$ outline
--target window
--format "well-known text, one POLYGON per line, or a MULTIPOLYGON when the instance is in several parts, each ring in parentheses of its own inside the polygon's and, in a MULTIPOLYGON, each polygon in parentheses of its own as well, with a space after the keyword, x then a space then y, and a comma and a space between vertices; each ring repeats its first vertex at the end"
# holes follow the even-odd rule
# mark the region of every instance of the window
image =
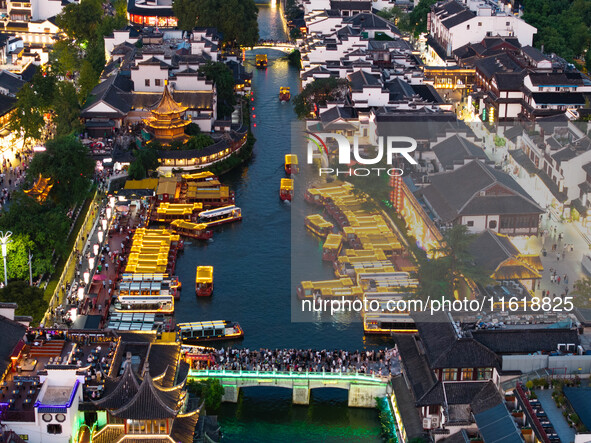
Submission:
POLYGON ((506 22, 506 26, 510 26, 510 22, 506 22))
POLYGON ((161 80, 159 79, 155 79, 155 86, 161 86, 161 80))
POLYGON ((490 221, 489 222, 489 229, 496 229, 497 225, 497 221, 496 220, 492 220, 490 221))
POLYGON ((472 220, 468 221, 467 221, 466 225, 469 227, 473 227, 474 225, 474 221, 472 220))
POLYGON ((482 26, 482 22, 478 22, 478 26, 481 27, 482 26))
POLYGON ((473 378, 473 369, 471 368, 466 368, 462 370, 462 380, 472 380, 473 378))
POLYGON ((145 79, 145 86, 148 87, 150 86, 150 79, 145 79))
POLYGON ((457 379, 457 369, 453 368, 451 369, 443 369, 443 381, 456 381, 457 379))
POLYGON ((60 424, 51 424, 47 425, 47 433, 50 434, 61 434, 62 432, 62 425, 60 424))
POLYGON ((484 380, 491 379, 492 377, 492 368, 479 368, 477 372, 477 379, 480 380, 484 380))
POLYGON ((467 31, 468 29, 469 31, 470 27, 469 23, 466 27, 467 31))

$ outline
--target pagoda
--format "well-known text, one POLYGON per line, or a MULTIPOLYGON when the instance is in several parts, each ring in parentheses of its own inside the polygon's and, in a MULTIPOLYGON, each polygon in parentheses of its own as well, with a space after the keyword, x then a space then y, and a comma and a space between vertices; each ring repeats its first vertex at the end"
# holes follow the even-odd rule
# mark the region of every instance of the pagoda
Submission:
POLYGON ((151 111, 150 117, 144 119, 144 123, 148 129, 153 135, 155 139, 165 144, 168 144, 175 140, 183 140, 187 138, 184 132, 185 126, 189 125, 190 121, 184 119, 185 113, 188 108, 175 101, 172 96, 167 85, 165 85, 163 93, 160 100, 151 111))
MULTIPOLYGON (((196 409, 188 408, 187 393, 184 388, 188 372, 187 368, 180 368, 180 346, 176 343, 158 345, 154 343, 148 345, 147 354, 152 355, 155 365, 149 365, 147 355, 144 364, 135 370, 131 352, 127 352, 126 358, 122 362, 122 373, 118 376, 116 371, 111 370, 105 381, 104 391, 100 398, 92 401, 97 409, 106 412, 106 425, 96 431, 91 440, 96 443, 129 442, 168 442, 193 443, 195 430, 201 411, 202 406, 196 409)), ((135 344, 131 347, 137 352, 141 345, 135 344)))
POLYGON ((40 173, 38 178, 34 183, 32 188, 27 190, 23 190, 24 193, 36 199, 39 203, 43 203, 46 199, 49 193, 53 186, 52 179, 48 177, 44 177, 40 173))

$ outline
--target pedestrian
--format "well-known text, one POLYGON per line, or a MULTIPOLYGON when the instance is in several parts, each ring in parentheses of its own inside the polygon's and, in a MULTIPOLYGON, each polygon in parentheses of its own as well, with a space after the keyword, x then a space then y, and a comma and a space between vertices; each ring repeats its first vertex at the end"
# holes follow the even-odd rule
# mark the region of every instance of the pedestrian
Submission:
POLYGON ((556 255, 557 261, 561 260, 560 259, 560 255, 558 252, 556 255))
POLYGON ((557 278, 557 282, 559 285, 561 281, 561 277, 559 275, 557 278))

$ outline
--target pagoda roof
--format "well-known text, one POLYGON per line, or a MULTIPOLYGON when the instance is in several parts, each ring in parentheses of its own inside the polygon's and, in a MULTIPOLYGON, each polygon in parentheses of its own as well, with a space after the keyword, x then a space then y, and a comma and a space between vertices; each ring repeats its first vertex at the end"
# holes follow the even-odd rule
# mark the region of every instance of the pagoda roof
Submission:
POLYGON ((158 419, 166 419, 176 417, 179 412, 179 408, 178 404, 182 394, 182 386, 180 385, 167 390, 159 389, 154 383, 149 371, 146 371, 142 382, 137 393, 123 406, 115 410, 111 411, 112 415, 122 419, 133 419, 137 420, 158 419))
POLYGON ((165 85, 163 93, 160 100, 156 105, 151 111, 156 114, 172 114, 181 113, 187 110, 188 108, 175 101, 170 92, 169 88, 165 85))
POLYGON ((53 186, 52 179, 48 177, 46 178, 41 175, 40 173, 38 178, 34 183, 32 188, 27 190, 23 190, 25 194, 29 195, 35 198, 40 202, 45 201, 49 193, 53 186))
POLYGON ((136 376, 132 368, 131 360, 129 357, 124 364, 125 368, 123 374, 115 380, 107 380, 105 384, 105 394, 101 399, 94 401, 94 404, 102 408, 109 409, 117 409, 122 407, 131 400, 133 399, 140 389, 140 385, 136 376))

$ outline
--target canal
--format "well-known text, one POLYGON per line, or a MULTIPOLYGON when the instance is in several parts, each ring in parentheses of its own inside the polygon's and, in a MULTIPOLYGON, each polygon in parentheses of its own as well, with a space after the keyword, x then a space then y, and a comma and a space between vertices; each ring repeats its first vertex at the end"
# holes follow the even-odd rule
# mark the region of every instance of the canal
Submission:
MULTIPOLYGON (((243 222, 217 229, 209 242, 188 244, 183 255, 177 261, 176 271, 183 284, 181 299, 175 309, 177 322, 208 320, 237 320, 245 331, 245 339, 238 345, 249 348, 275 348, 360 349, 365 347, 361 323, 346 321, 332 323, 291 321, 291 302, 294 295, 291 279, 291 206, 278 200, 279 180, 285 176, 283 168, 284 155, 290 152, 291 128, 295 118, 292 105, 277 100, 280 86, 290 86, 293 96, 300 90, 299 69, 288 65, 284 52, 273 50, 257 50, 246 53, 245 67, 253 73, 252 88, 254 92, 253 132, 257 140, 252 159, 241 168, 223 176, 222 181, 236 192, 236 204, 242 208, 243 222), (209 299, 197 299, 194 293, 195 268, 199 265, 214 265, 214 295, 209 299), (255 53, 267 53, 269 61, 267 70, 254 69, 255 53)), ((365 442, 380 441, 377 410, 348 409, 347 392, 336 389, 313 390, 310 407, 291 405, 291 391, 278 388, 249 388, 244 390, 237 405, 224 404, 220 416, 224 440, 229 442, 312 441, 338 441, 365 442)), ((259 4, 259 31, 261 39, 287 40, 279 9, 259 4)), ((310 279, 331 278, 330 271, 321 267, 319 260, 310 264, 310 279)), ((312 239, 305 237, 302 219, 302 242, 297 247, 318 248, 312 239)))

